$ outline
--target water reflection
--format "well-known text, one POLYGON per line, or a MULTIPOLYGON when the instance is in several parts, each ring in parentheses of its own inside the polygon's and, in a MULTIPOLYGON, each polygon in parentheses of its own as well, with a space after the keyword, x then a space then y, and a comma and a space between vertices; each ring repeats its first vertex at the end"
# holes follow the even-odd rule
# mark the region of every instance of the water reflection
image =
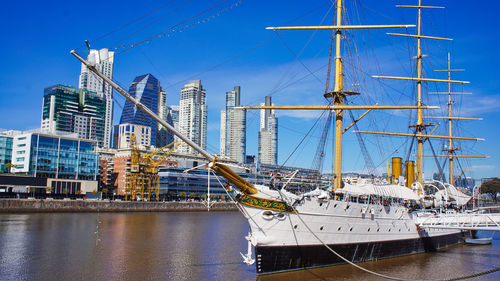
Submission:
POLYGON ((255 280, 255 269, 241 263, 240 251, 246 249, 246 241, 242 238, 248 231, 247 223, 238 212, 218 213, 200 212, 196 213, 117 213, 85 214, 46 214, 0 215, 0 280, 197 280, 255 280), (95 233, 99 223, 99 233, 95 233), (96 243, 99 236, 100 241, 96 243))
MULTIPOLYGON (((244 237, 248 232, 248 224, 238 212, 219 213, 198 212, 193 213, 122 213, 26 214, 0 215, 0 280, 256 280, 255 266, 243 265, 239 252, 247 251, 244 237)), ((437 279, 450 278, 491 269, 500 266, 500 238, 495 238, 492 246, 474 246, 460 245, 435 253, 413 255, 399 258, 363 263, 364 267, 387 275, 412 279, 437 279)), ((377 278, 347 265, 337 266, 278 274, 259 276, 257 280, 377 280, 377 278)), ((500 273, 498 272, 474 280, 500 280, 500 273)))

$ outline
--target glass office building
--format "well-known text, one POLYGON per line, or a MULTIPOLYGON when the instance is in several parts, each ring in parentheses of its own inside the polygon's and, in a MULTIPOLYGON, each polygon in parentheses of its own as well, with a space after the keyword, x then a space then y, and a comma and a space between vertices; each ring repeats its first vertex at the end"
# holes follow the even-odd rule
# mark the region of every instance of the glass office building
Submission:
POLYGON ((6 164, 11 163, 12 153, 12 148, 13 138, 8 136, 4 136, 0 135, 0 172, 9 172, 10 169, 7 169, 5 166, 6 164))
MULTIPOLYGON (((135 78, 129 89, 129 94, 155 113, 159 115, 159 116, 173 126, 172 119, 168 119, 168 110, 166 106, 166 93, 163 91, 157 78, 150 74, 145 74, 135 78)), ((136 107, 133 103, 128 100, 126 100, 120 120, 120 124, 128 123, 151 127, 151 145, 159 147, 168 144, 168 138, 172 139, 173 138, 168 136, 168 132, 164 131, 157 121, 141 110, 136 107)))
POLYGON ((34 177, 65 179, 88 180, 96 180, 98 169, 98 154, 94 151, 95 141, 86 140, 65 136, 59 136, 40 133, 29 133, 14 136, 12 154, 13 152, 12 163, 18 166, 12 170, 16 173, 24 173, 34 177))

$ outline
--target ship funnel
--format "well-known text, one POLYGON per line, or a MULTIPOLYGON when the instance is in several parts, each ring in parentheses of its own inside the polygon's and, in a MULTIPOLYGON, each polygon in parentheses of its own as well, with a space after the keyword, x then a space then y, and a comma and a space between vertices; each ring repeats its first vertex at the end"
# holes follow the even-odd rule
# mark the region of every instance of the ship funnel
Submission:
POLYGON ((406 161, 405 164, 405 173, 406 183, 406 187, 411 188, 412 183, 415 181, 415 162, 413 161, 406 161))
POLYGON ((392 160, 392 183, 395 184, 399 184, 400 178, 402 174, 402 158, 398 157, 393 157, 392 160))

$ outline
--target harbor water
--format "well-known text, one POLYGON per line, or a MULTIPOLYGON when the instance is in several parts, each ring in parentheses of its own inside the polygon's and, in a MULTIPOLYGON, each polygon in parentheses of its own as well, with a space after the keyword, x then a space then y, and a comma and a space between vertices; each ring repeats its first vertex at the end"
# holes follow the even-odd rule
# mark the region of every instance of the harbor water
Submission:
MULTIPOLYGON (((243 236, 248 234, 248 224, 239 212, 200 212, 178 213, 159 212, 155 213, 62 213, 0 214, 0 280, 277 280, 382 280, 348 265, 343 265, 271 275, 256 276, 255 265, 248 266, 242 262, 240 252, 247 253, 247 243, 243 236)), ((447 279, 489 270, 500 266, 500 234, 490 246, 457 245, 434 253, 426 253, 360 264, 371 270, 391 276, 412 279, 447 279)), ((500 280, 500 271, 475 278, 474 280, 500 280)), ((491 233, 480 233, 487 237, 491 233)))

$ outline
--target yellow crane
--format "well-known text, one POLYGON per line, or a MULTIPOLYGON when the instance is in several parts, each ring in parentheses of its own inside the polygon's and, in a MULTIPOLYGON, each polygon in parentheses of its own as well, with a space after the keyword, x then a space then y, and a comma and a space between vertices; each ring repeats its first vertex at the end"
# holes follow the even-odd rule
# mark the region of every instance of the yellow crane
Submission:
POLYGON ((170 156, 179 144, 175 142, 173 142, 149 154, 146 154, 142 157, 144 165, 145 182, 147 187, 148 201, 150 200, 151 194, 155 193, 156 197, 156 201, 159 201, 159 181, 158 168, 160 164, 166 160, 166 158, 170 156), (156 158, 154 157, 160 155, 156 158))
POLYGON ((141 155, 141 154, 136 145, 136 138, 132 135, 130 139, 131 154, 130 165, 130 170, 126 175, 126 182, 125 197, 126 201, 129 197, 133 200, 139 200, 143 201, 146 194, 148 202, 151 198, 151 194, 155 193, 157 202, 159 199, 159 184, 158 167, 167 157, 171 155, 174 150, 178 145, 174 142, 173 142, 150 153, 141 155))
POLYGON ((126 179, 125 197, 126 201, 130 195, 132 200, 136 200, 137 191, 142 189, 144 182, 144 177, 141 171, 141 164, 140 166, 141 159, 141 155, 137 147, 136 143, 136 139, 133 134, 130 139, 131 156, 130 163, 130 171, 126 173, 125 179, 126 179))

